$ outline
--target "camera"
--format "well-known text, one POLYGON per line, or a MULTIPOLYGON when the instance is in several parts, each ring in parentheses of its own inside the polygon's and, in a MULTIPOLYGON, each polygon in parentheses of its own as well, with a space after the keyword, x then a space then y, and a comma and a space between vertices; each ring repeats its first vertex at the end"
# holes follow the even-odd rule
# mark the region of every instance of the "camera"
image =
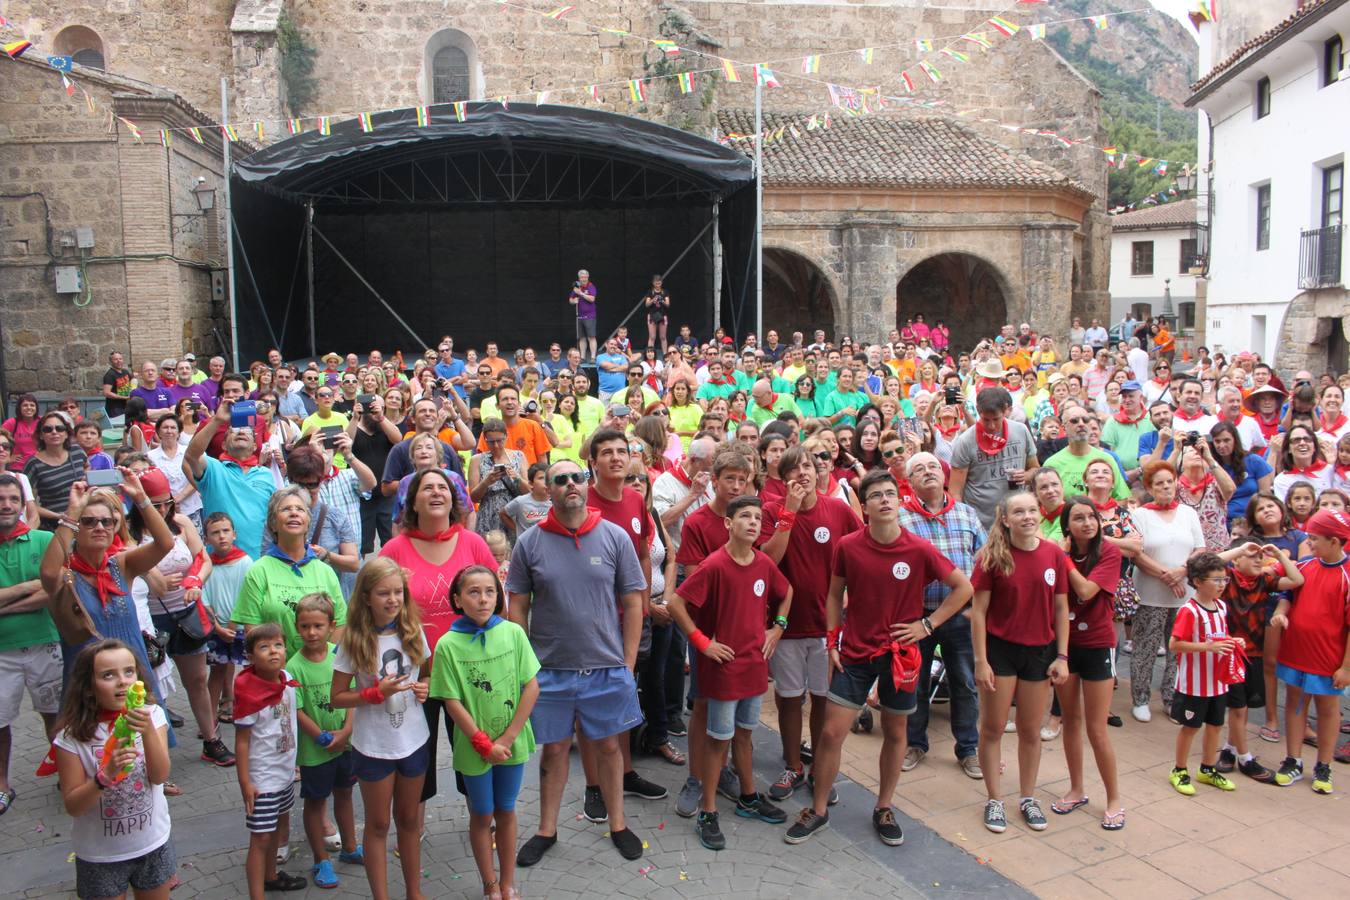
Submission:
POLYGON ((947 405, 954 405, 958 402, 959 392, 959 388, 949 386, 944 388, 944 400, 947 405))
POLYGON ((250 428, 254 426, 256 419, 256 404, 250 400, 240 400, 234 402, 230 409, 230 428, 250 428))
POLYGON ((532 414, 538 412, 538 401, 531 399, 524 404, 524 412, 527 414, 532 414))
POLYGON ((1197 445, 1200 440, 1201 436, 1198 432, 1191 431, 1187 434, 1183 441, 1183 446, 1188 447, 1193 447, 1197 445))
POLYGON ((107 469, 105 470, 92 470, 86 473, 85 482, 90 487, 115 487, 122 483, 122 474, 116 469, 107 469))

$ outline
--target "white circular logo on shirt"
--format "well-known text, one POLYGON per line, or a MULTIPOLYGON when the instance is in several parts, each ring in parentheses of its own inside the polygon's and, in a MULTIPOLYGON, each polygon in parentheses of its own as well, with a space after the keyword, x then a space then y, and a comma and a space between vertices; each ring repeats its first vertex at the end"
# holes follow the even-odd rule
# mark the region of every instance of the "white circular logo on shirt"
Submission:
POLYGON ((910 576, 911 569, 908 563, 902 561, 895 563, 892 569, 893 576, 898 580, 905 580, 910 576))
POLYGON ((827 526, 819 526, 814 532, 814 539, 819 543, 823 544, 829 541, 831 533, 827 526))
POLYGON ((756 597, 761 597, 764 595, 766 587, 766 582, 762 579, 757 579, 753 586, 753 591, 756 597))
POLYGON ((1044 573, 1044 580, 1048 586, 1054 587, 1056 583, 1056 574, 1054 568, 1047 568, 1044 573))
POLYGON ((640 534, 641 530, 641 523, 639 517, 633 517, 631 521, 631 525, 632 529, 635 534, 640 534))

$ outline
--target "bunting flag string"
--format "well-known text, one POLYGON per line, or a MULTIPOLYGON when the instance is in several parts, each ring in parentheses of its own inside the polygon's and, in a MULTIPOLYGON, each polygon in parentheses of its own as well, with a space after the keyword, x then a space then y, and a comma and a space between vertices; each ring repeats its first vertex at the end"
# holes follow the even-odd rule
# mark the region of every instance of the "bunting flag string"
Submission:
POLYGON ((1107 30, 1109 25, 1109 21, 1107 17, 1103 15, 1098 15, 1090 18, 1091 22, 1096 29, 1100 31, 1107 30))
POLYGON ((172 144, 171 130, 160 130, 160 141, 162 146, 166 148, 171 148, 172 144))
POLYGON ((965 63, 969 61, 969 56, 951 47, 945 47, 939 52, 959 62, 965 63))
POLYGON ((453 104, 456 120, 462 122, 466 120, 467 116, 467 101, 458 101, 453 104))
POLYGON ((659 49, 668 57, 678 56, 680 52, 680 47, 673 41, 666 39, 654 39, 650 42, 659 49))
POLYGON ((690 94, 694 89, 693 74, 686 72, 678 75, 678 85, 681 94, 690 94))
POLYGON ((782 87, 775 77, 773 71, 766 66, 759 64, 754 64, 754 71, 757 83, 765 87, 773 88, 782 87))
POLYGON ((934 48, 933 40, 926 38, 919 38, 914 41, 915 49, 919 52, 931 52, 934 48))
POLYGON ((820 63, 820 59, 819 55, 810 55, 803 58, 801 71, 805 74, 815 74, 819 72, 820 63))
POLYGON ((132 136, 137 143, 142 142, 142 134, 141 129, 128 119, 119 116, 117 119, 125 125, 132 136))
POLYGON ((358 120, 362 131, 366 133, 373 131, 373 123, 370 113, 360 113, 358 116, 358 120))
POLYGON ((415 108, 416 112, 416 122, 419 127, 425 127, 431 124, 431 118, 429 106, 419 106, 415 108))
POLYGON ((943 76, 939 70, 934 66, 926 61, 920 61, 919 67, 929 79, 932 83, 937 83, 941 81, 943 76))
POLYGON ((193 126, 187 129, 189 134, 195 142, 201 145, 206 144, 201 133, 200 127, 193 126))
POLYGON ((992 49, 994 45, 984 32, 971 32, 961 36, 961 40, 974 44, 985 50, 992 49))
POLYGON ((301 133, 304 131, 303 120, 298 118, 292 118, 287 120, 288 133, 293 136, 301 133))
POLYGON ((728 83, 737 83, 741 82, 740 76, 732 61, 728 59, 722 59, 721 64, 724 77, 728 83))
POLYGON ((541 106, 547 104, 550 98, 550 91, 540 91, 536 93, 535 104, 537 106, 541 106))
POLYGON ((1046 32, 1046 24, 1042 23, 1036 23, 1028 26, 1029 34, 1033 40, 1044 40, 1046 32))
POLYGON ((330 117, 326 116, 321 116, 319 119, 319 130, 322 135, 327 136, 331 136, 331 126, 330 117))
POLYGON ((864 65, 870 65, 873 63, 874 53, 874 48, 861 48, 858 52, 859 57, 864 65))
POLYGON ((265 124, 262 120, 254 123, 256 136, 259 143, 264 143, 266 139, 265 134, 265 124))
POLYGON ((1005 36, 1011 37, 1017 34, 1020 30, 1020 26, 1008 20, 998 16, 990 18, 987 22, 990 26, 1005 36))
POLYGON ((635 103, 641 103, 647 100, 645 84, 641 79, 632 79, 628 81, 628 85, 630 100, 635 103))
POLYGON ((230 141, 235 142, 239 140, 238 133, 234 125, 227 124, 220 127, 224 136, 230 141))
POLYGON ((545 18, 560 20, 575 9, 575 6, 561 6, 543 14, 545 18))

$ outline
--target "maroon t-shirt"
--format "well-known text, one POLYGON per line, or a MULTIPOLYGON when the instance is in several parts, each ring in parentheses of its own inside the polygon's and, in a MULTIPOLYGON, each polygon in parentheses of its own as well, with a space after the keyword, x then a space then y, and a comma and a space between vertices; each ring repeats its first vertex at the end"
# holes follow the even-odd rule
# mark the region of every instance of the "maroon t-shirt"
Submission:
POLYGON ((754 560, 747 566, 738 565, 723 546, 706 557, 695 574, 680 585, 676 591, 692 610, 692 618, 706 636, 730 647, 736 656, 726 663, 719 663, 702 654, 697 656, 699 694, 713 700, 737 700, 759 696, 767 690, 768 667, 762 651, 769 618, 783 600, 789 588, 788 582, 769 557, 760 551, 754 551, 754 560))
POLYGON ((766 476, 764 483, 758 494, 762 503, 766 507, 771 503, 777 501, 780 505, 787 495, 787 485, 783 480, 770 476, 766 476))
POLYGON ((723 547, 730 537, 725 523, 725 514, 715 512, 710 504, 706 504, 688 515, 681 528, 680 545, 676 558, 677 563, 684 566, 699 565, 713 552, 723 547))
MULTIPOLYGON (((830 580, 830 569, 826 563, 832 556, 834 548, 843 537, 862 528, 862 524, 847 502, 819 494, 812 510, 799 509, 784 555, 778 565, 793 587, 793 599, 784 638, 817 638, 826 636, 826 605, 830 580)), ((784 508, 782 500, 766 504, 760 545, 773 537, 784 508)))
POLYGON ((642 498, 635 490, 625 487, 619 500, 613 501, 606 499, 592 486, 588 492, 587 507, 599 511, 603 519, 620 527, 632 540, 635 551, 640 558, 653 539, 653 525, 642 498))
POLYGON ((924 616, 923 596, 926 586, 933 581, 945 579, 955 566, 928 541, 902 529, 898 538, 890 544, 877 543, 866 529, 860 529, 838 540, 831 567, 832 574, 844 578, 847 590, 847 603, 841 657, 847 663, 863 663, 889 650, 891 625, 916 621, 924 616))
POLYGON ((1036 549, 1028 551, 1011 547, 1014 568, 1012 574, 1004 576, 1000 571, 987 571, 977 559, 971 581, 975 591, 989 590, 991 594, 986 621, 987 632, 1013 644, 1041 647, 1054 641, 1054 595, 1070 592, 1067 577, 1068 558, 1055 542, 1042 539, 1036 549))
POLYGON ((1093 598, 1082 602, 1066 581, 1069 595, 1070 647, 1087 649, 1110 648, 1116 646, 1116 632, 1114 626, 1114 595, 1120 579, 1121 553, 1112 543, 1102 540, 1097 564, 1089 571, 1084 568, 1086 561, 1073 563, 1078 572, 1101 588, 1093 598))

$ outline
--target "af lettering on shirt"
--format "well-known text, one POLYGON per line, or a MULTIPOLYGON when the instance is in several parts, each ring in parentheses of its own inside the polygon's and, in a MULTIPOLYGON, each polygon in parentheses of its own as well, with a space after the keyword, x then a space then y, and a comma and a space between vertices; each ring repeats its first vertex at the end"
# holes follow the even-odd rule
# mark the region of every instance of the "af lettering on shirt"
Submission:
POLYGON ((1088 649, 1110 648, 1116 646, 1113 600, 1119 582, 1122 557, 1118 549, 1108 541, 1101 541, 1097 564, 1089 571, 1084 571, 1075 562, 1075 566, 1086 579, 1098 585, 1100 589, 1095 596, 1083 602, 1066 582, 1066 590, 1070 595, 1069 610, 1070 630, 1069 647, 1088 649))
POLYGON ((873 539, 866 529, 860 529, 839 540, 829 571, 845 580, 849 605, 845 612, 841 658, 847 663, 863 663, 887 651, 891 640, 890 625, 916 621, 924 616, 923 598, 926 586, 934 580, 944 580, 955 566, 929 542, 903 529, 894 543, 882 544, 873 539))
POLYGON ((702 654, 697 656, 699 690, 701 695, 718 700, 737 700, 758 696, 767 690, 768 666, 762 651, 771 610, 776 610, 786 595, 790 584, 769 557, 757 550, 750 564, 741 566, 723 546, 703 560, 696 573, 680 585, 677 592, 687 603, 698 626, 707 636, 731 648, 736 656, 726 663, 719 663, 702 654))
POLYGON ((1025 646, 1042 647, 1055 640, 1054 623, 1054 596, 1069 592, 1067 573, 1068 558, 1058 545, 1048 540, 1041 540, 1035 549, 1029 551, 1011 547, 1014 568, 1011 574, 986 570, 981 561, 977 561, 971 578, 975 591, 986 590, 991 592, 986 624, 989 633, 1011 643, 1025 646))
MULTIPOLYGON (((862 528, 862 523, 847 503, 839 499, 820 495, 812 508, 799 510, 784 553, 778 565, 793 587, 793 600, 783 638, 788 639, 825 637, 826 633, 825 610, 831 576, 830 567, 821 563, 831 557, 839 541, 862 528)), ((785 507, 782 501, 766 504, 760 539, 761 545, 773 537, 785 507)))

